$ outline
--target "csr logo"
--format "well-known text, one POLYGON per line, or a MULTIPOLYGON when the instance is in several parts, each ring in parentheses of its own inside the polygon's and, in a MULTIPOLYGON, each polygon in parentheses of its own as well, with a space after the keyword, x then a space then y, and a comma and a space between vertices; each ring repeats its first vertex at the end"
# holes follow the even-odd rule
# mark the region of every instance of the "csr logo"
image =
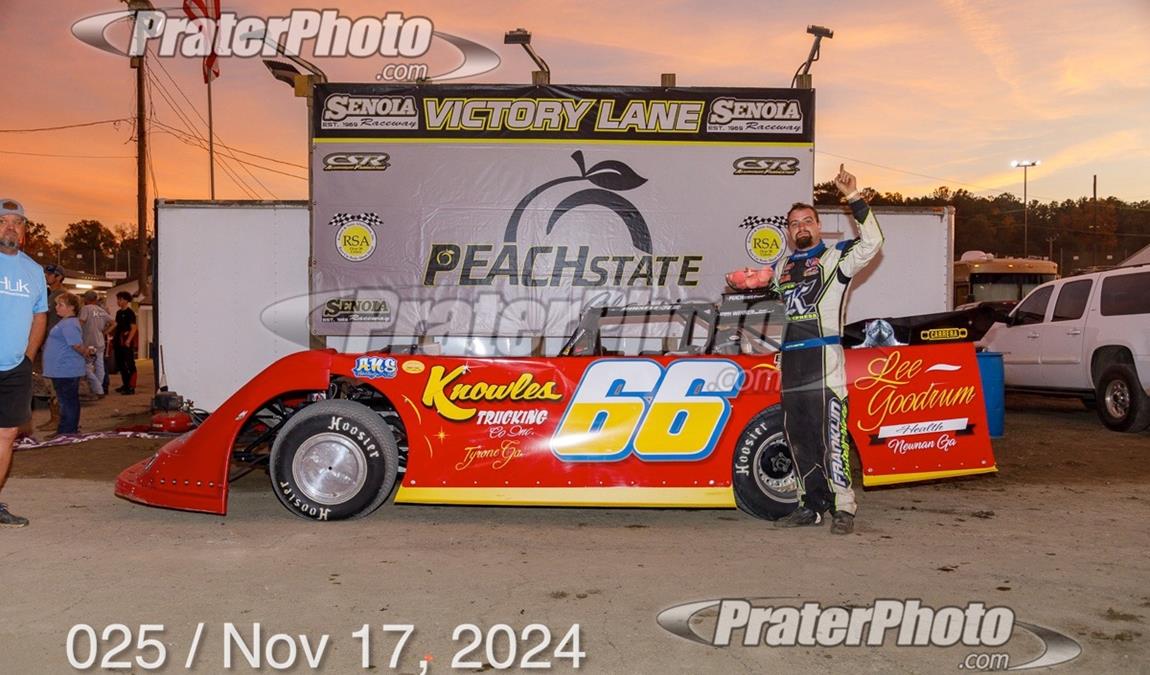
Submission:
POLYGON ((324 171, 386 171, 390 166, 390 157, 388 153, 368 152, 361 153, 337 153, 329 154, 324 157, 324 171))
POLYGON ((741 157, 733 162, 734 175, 795 175, 799 170, 799 159, 790 157, 741 157))

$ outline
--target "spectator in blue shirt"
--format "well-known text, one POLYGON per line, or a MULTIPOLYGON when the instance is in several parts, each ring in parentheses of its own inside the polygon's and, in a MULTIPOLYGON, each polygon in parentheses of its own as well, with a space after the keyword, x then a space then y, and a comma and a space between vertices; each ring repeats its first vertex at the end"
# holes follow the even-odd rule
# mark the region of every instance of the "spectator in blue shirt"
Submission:
MULTIPOLYGON (((13 446, 19 428, 31 420, 32 377, 32 357, 38 352, 45 335, 47 319, 47 296, 43 270, 38 264, 20 250, 25 241, 26 221, 23 207, 14 200, 0 198, 0 434, 0 490, 4 486, 11 464, 13 446)), ((28 519, 8 512, 6 504, 0 503, 0 527, 22 527, 28 524, 28 519)))
POLYGON ((79 382, 85 376, 87 347, 83 344, 82 329, 77 316, 81 308, 80 297, 64 291, 56 297, 55 310, 61 320, 49 331, 44 352, 44 375, 52 380, 60 410, 57 434, 70 434, 78 432, 80 411, 79 382))

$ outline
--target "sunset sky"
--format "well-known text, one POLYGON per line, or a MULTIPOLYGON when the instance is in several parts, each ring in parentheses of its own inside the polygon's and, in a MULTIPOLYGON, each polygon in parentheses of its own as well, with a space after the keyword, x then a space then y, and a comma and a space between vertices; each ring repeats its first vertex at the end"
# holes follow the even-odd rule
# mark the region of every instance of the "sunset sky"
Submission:
MULTIPOLYGON (((1131 201, 1150 199, 1150 0, 1050 0, 792 1, 564 2, 537 0, 530 2, 329 2, 312 7, 338 7, 348 18, 394 11, 431 18, 437 30, 466 37, 499 51, 503 65, 473 82, 528 83, 533 65, 519 47, 502 44, 503 32, 521 26, 533 32, 535 47, 551 66, 553 83, 658 85, 660 72, 677 72, 678 84, 785 87, 811 47, 805 26, 818 23, 836 31, 812 69, 817 92, 816 181, 829 180, 842 161, 869 187, 916 196, 943 184, 981 194, 1022 193, 1022 170, 1009 166, 1012 159, 1040 159, 1043 163, 1029 172, 1029 198, 1047 202, 1090 195, 1092 175, 1098 175, 1099 194, 1131 201)), ((128 118, 134 114, 134 76, 125 60, 83 44, 70 34, 71 24, 89 15, 124 8, 117 0, 0 0, 0 43, 5 81, 0 126, 0 196, 22 200, 31 219, 47 223, 55 235, 80 218, 95 218, 110 226, 135 223, 135 164, 130 121, 35 134, 11 131, 128 118)), ((247 167, 255 177, 236 167, 249 187, 239 189, 222 169, 217 169, 217 198, 305 199, 307 140, 304 102, 270 77, 259 59, 221 59, 222 76, 214 85, 216 133, 225 145, 266 157, 236 156, 292 176, 247 167)), ((149 197, 208 198, 207 153, 157 125, 151 138, 154 180, 149 197)), ((199 59, 164 59, 151 97, 156 121, 188 133, 164 94, 186 107, 185 95, 207 116, 199 59)), ((316 59, 332 81, 372 81, 384 59, 316 59)), ((289 0, 224 0, 223 9, 254 16, 277 16, 307 5, 289 0)), ((428 60, 449 59, 453 53, 438 42, 428 60)))

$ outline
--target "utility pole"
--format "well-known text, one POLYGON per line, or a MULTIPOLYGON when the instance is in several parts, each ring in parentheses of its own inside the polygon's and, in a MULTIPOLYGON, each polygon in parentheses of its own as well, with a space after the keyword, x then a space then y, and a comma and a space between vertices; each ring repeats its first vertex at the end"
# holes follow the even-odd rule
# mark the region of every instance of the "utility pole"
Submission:
POLYGON ((1059 233, 1056 232, 1049 235, 1045 238, 1048 244, 1048 259, 1053 261, 1053 244, 1059 237, 1059 233))
POLYGON ((1023 258, 1028 257, 1028 201, 1027 188, 1028 168, 1041 164, 1041 160, 1015 160, 1010 164, 1016 168, 1024 168, 1024 174, 1024 245, 1023 258))
POLYGON ((1093 232, 1092 243, 1093 250, 1092 257, 1092 266, 1097 266, 1098 262, 1098 238, 1100 234, 1098 219, 1097 192, 1097 174, 1093 175, 1093 198, 1092 202, 1093 210, 1093 223, 1092 228, 1093 232))
MULTIPOLYGON (((146 169, 147 147, 145 86, 146 82, 145 61, 145 53, 130 58, 131 67, 136 70, 136 104, 137 164, 137 251, 140 274, 138 295, 142 298, 146 298, 150 295, 147 274, 150 267, 148 263, 147 222, 147 174, 146 169)), ((134 21, 139 21, 139 11, 154 9, 149 0, 130 0, 129 7, 137 13, 134 21)))

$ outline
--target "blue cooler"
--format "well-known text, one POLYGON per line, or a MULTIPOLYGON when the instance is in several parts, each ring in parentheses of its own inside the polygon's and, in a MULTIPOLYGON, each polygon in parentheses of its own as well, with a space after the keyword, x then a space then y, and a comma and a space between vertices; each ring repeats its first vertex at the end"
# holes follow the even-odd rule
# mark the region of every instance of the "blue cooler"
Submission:
POLYGON ((989 435, 993 438, 1001 438, 1004 434, 1005 407, 1004 400, 1004 373, 1003 356, 1000 352, 977 352, 977 356, 987 416, 989 435))

